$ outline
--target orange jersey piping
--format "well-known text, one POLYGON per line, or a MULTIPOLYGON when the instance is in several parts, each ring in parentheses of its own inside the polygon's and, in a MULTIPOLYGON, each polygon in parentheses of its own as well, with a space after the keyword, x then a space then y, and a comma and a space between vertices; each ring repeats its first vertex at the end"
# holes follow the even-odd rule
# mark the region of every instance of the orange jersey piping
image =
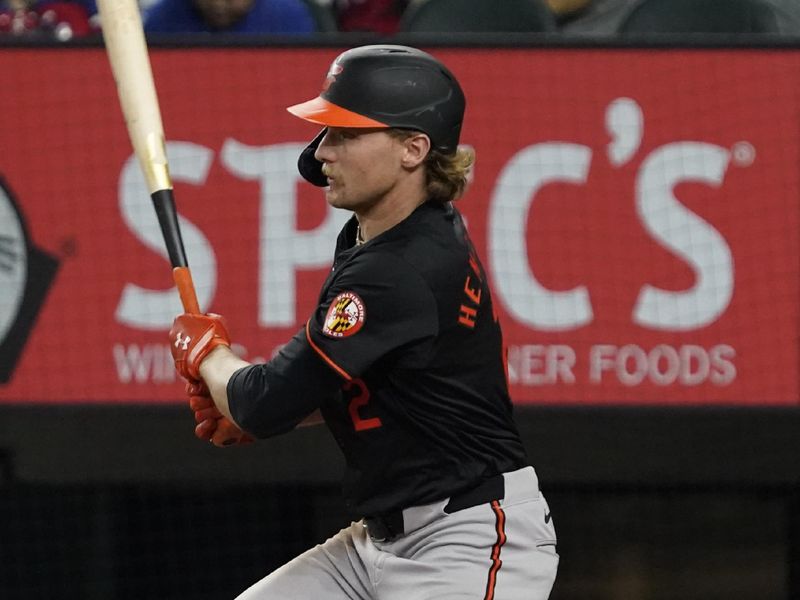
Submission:
POLYGON ((321 348, 315 344, 310 335, 310 319, 306 324, 305 330, 307 339, 313 350, 332 368, 347 381, 351 381, 352 377, 343 369, 339 366, 329 357, 325 353, 321 348))

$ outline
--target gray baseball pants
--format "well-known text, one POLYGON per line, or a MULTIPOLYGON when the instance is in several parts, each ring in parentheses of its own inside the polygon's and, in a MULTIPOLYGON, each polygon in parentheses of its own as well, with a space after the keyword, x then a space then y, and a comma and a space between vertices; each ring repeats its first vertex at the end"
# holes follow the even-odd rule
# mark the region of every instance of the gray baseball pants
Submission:
POLYGON ((403 514, 405 534, 387 542, 373 540, 362 521, 353 523, 323 543, 302 554, 243 592, 237 600, 351 600, 431 600, 436 599, 547 600, 554 582, 559 559, 556 549, 556 535, 547 502, 539 490, 537 477, 532 466, 504 474, 505 494, 502 500, 481 504, 448 514, 443 510, 449 500, 404 509, 403 514))

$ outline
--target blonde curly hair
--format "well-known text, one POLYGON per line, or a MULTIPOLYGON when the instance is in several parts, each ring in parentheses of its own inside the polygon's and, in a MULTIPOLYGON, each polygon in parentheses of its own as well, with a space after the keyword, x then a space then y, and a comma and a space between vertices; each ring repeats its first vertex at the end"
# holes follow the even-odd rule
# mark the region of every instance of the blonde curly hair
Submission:
MULTIPOLYGON (((432 148, 425 159, 426 175, 426 187, 428 200, 443 203, 457 200, 462 196, 466 188, 469 174, 475 160, 475 152, 471 148, 459 146, 454 154, 447 154, 432 148)), ((401 140, 421 132, 415 130, 392 128, 389 133, 401 140)))

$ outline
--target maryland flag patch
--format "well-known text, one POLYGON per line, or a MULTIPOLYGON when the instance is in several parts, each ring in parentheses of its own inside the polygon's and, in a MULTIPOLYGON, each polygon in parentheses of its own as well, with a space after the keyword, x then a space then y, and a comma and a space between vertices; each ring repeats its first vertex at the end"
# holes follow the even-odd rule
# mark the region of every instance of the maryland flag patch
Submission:
POLYGON ((347 291, 336 296, 329 307, 322 330, 323 334, 333 338, 341 338, 350 336, 359 331, 365 321, 365 311, 364 304, 361 298, 353 292, 347 291))

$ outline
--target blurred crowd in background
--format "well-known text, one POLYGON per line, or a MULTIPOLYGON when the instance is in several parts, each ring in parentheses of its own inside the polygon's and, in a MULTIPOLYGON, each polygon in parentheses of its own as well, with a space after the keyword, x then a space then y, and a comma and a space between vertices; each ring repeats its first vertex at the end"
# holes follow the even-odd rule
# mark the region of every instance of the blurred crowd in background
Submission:
MULTIPOLYGON (((384 37, 400 33, 460 33, 531 32, 591 36, 611 36, 632 33, 766 33, 800 37, 800 0, 139 0, 147 33, 156 34, 203 34, 226 33, 314 36, 323 33, 359 32, 384 37)), ((95 0, 0 0, 0 35, 66 41, 100 34, 100 25, 95 0)))

